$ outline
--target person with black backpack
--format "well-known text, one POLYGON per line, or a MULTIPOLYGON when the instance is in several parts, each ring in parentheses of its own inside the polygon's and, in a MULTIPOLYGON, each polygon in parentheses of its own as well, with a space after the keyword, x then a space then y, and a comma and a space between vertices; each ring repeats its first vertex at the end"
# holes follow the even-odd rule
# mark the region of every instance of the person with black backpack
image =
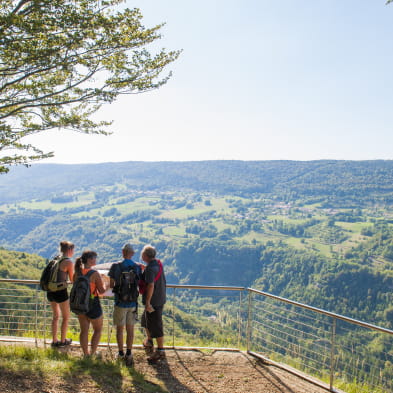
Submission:
POLYGON ((75 264, 75 269, 74 282, 70 297, 70 304, 71 310, 77 314, 80 326, 80 343, 84 356, 90 356, 95 354, 100 340, 103 324, 103 313, 99 298, 106 290, 105 285, 98 271, 91 268, 96 265, 97 255, 96 251, 87 250, 82 253, 81 257, 77 258, 75 264), (90 323, 93 328, 93 334, 91 340, 91 347, 89 352, 88 338, 90 323), (87 302, 87 309, 82 309, 86 303, 85 297, 88 297, 87 302))
POLYGON ((71 344, 72 340, 66 338, 70 313, 69 298, 67 288, 67 282, 68 278, 72 281, 74 273, 74 265, 71 259, 74 253, 74 243, 67 241, 62 241, 60 244, 60 255, 54 258, 52 265, 53 265, 52 269, 55 273, 55 277, 53 277, 53 283, 48 283, 47 294, 47 298, 50 304, 53 314, 51 326, 52 330, 52 347, 62 347, 71 344), (58 322, 60 318, 60 313, 62 317, 61 330, 61 340, 58 342, 58 322), (58 282, 58 286, 54 284, 58 282))
POLYGON ((146 336, 143 345, 146 351, 150 355, 147 360, 151 363, 155 363, 160 360, 165 358, 163 320, 162 316, 164 306, 166 302, 166 280, 162 262, 156 258, 156 249, 150 245, 146 245, 142 251, 141 258, 147 264, 144 270, 140 284, 140 293, 142 293, 142 302, 145 307, 141 319, 141 326, 145 328, 146 336), (153 339, 156 338, 157 346, 156 351, 154 351, 153 339))
POLYGON ((116 327, 116 336, 118 347, 118 360, 124 360, 127 366, 133 366, 133 361, 132 350, 134 335, 134 326, 137 320, 138 298, 139 294, 138 283, 142 273, 140 264, 135 263, 132 258, 135 253, 132 245, 128 243, 123 246, 122 251, 123 261, 112 264, 108 274, 110 278, 110 285, 115 296, 115 302, 113 316, 113 322, 116 327), (126 341, 126 354, 123 349, 124 338, 124 326, 127 334, 126 341))

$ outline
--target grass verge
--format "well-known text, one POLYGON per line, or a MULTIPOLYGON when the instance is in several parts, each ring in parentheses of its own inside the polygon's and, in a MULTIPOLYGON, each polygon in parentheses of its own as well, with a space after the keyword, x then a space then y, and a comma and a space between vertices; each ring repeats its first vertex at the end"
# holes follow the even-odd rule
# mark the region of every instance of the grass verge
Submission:
POLYGON ((116 393, 127 392, 150 393, 154 392, 159 393, 168 392, 159 386, 145 380, 143 375, 119 362, 110 360, 100 360, 93 358, 85 358, 51 349, 33 348, 28 348, 20 346, 0 346, 0 371, 1 379, 8 382, 11 387, 15 389, 9 391, 22 391, 29 392, 29 386, 44 391, 52 391, 51 386, 55 392, 59 387, 64 391, 65 385, 69 391, 79 391, 82 386, 86 391, 97 392, 112 392, 116 393))

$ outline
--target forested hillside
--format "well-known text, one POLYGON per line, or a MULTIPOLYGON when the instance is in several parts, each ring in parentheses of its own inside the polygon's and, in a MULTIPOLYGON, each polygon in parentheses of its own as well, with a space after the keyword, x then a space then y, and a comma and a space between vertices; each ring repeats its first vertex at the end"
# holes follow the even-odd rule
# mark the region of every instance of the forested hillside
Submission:
MULTIPOLYGON (((59 240, 66 239, 76 243, 76 255, 87 247, 98 251, 99 263, 119 260, 122 243, 132 241, 140 251, 143 244, 152 243, 158 248, 160 258, 165 261, 169 283, 251 286, 299 301, 388 327, 393 327, 393 161, 322 161, 304 162, 282 161, 207 161, 203 162, 138 162, 78 165, 36 165, 30 168, 16 167, 9 174, 0 176, 0 247, 25 253, 35 253, 47 259, 56 254, 59 240)), ((10 273, 0 270, 0 276, 8 277, 10 273)), ((26 264, 37 264, 27 259, 26 264)))
POLYGON ((27 279, 39 279, 40 277, 42 268, 46 265, 46 260, 38 255, 33 255, 22 252, 10 251, 0 248, 0 278, 27 279))
POLYGON ((28 169, 21 167, 13 168, 11 172, 5 176, 0 176, 0 203, 8 203, 35 198, 44 198, 48 195, 64 192, 68 187, 73 190, 122 183, 139 190, 171 190, 188 189, 200 192, 207 191, 222 194, 248 195, 253 193, 273 195, 284 201, 302 197, 324 197, 326 204, 334 202, 346 205, 351 204, 355 207, 366 202, 391 202, 393 194, 393 161, 339 161, 321 160, 319 161, 219 161, 183 162, 132 162, 74 165, 63 165, 47 164, 35 165, 28 169))

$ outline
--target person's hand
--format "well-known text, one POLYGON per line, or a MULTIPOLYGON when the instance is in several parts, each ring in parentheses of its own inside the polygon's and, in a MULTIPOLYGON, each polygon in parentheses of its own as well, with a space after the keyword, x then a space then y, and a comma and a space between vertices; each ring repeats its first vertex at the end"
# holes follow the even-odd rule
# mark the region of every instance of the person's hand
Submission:
POLYGON ((141 269, 143 273, 144 271, 146 267, 147 266, 141 263, 138 263, 138 264, 141 269))
POLYGON ((102 278, 103 285, 106 290, 110 288, 110 281, 109 277, 104 274, 101 274, 101 278, 102 278))
POLYGON ((150 305, 152 304, 146 304, 145 309, 146 311, 150 313, 154 311, 154 308, 150 305))

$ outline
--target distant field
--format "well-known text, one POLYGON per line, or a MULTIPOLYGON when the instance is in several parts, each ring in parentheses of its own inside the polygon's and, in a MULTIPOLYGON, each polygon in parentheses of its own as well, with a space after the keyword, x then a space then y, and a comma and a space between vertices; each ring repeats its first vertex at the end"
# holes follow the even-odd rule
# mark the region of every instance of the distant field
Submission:
POLYGON ((47 209, 55 211, 60 211, 66 208, 74 208, 83 206, 88 205, 91 201, 87 199, 79 200, 71 202, 63 203, 53 203, 49 200, 41 201, 26 202, 22 202, 17 205, 24 209, 39 210, 47 210, 47 209))
POLYGON ((368 222, 357 222, 353 223, 338 221, 337 222, 336 220, 335 225, 339 226, 344 229, 350 231, 360 233, 363 228, 371 227, 369 226, 372 225, 368 222))
MULTIPOLYGON (((104 218, 104 222, 116 236, 136 238, 142 243, 149 239, 157 242, 161 240, 168 242, 173 240, 185 243, 197 239, 228 241, 232 245, 236 243, 243 244, 265 244, 269 241, 280 242, 296 249, 315 252, 330 258, 340 256, 370 239, 360 233, 374 224, 369 219, 384 221, 385 210, 373 210, 357 211, 356 214, 363 214, 365 222, 351 222, 334 220, 334 214, 352 215, 354 209, 331 209, 321 208, 321 202, 304 205, 289 205, 264 198, 259 199, 227 195, 218 196, 207 192, 201 194, 194 192, 127 191, 127 187, 118 183, 116 186, 105 186, 86 191, 75 191, 64 194, 78 199, 67 203, 54 203, 50 200, 33 201, 0 206, 0 210, 5 215, 9 214, 24 215, 29 211, 40 212, 52 211, 61 214, 64 209, 82 209, 68 214, 75 219, 88 218, 92 220, 104 218), (187 233, 186 228, 193 228, 194 233, 187 233)), ((393 223, 386 223, 391 228, 393 223)))

